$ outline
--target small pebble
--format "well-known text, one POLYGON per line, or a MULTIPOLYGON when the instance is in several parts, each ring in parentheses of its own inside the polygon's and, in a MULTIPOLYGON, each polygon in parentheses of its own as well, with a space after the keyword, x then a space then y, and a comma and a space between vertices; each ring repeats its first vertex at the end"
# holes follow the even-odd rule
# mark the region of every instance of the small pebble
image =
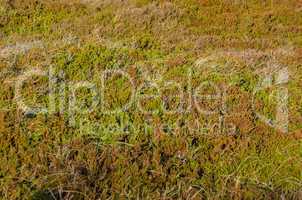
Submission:
POLYGON ((36 117, 36 113, 33 111, 26 111, 24 115, 26 118, 30 118, 31 119, 36 117))

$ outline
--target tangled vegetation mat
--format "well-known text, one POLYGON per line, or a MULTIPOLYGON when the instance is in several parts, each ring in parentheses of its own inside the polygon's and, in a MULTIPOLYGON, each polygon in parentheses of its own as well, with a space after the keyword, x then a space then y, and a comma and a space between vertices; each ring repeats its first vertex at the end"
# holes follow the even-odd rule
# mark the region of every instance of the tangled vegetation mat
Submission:
POLYGON ((302 199, 302 0, 296 0, 0 0, 0 199, 30 199, 34 200, 53 199, 163 199, 302 199))

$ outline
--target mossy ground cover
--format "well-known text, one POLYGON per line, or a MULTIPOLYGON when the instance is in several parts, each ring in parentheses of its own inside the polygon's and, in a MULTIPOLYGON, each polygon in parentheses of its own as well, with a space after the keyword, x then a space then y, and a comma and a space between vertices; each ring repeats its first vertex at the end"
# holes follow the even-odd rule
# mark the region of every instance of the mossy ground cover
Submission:
POLYGON ((301 99, 302 57, 302 2, 295 0, 279 1, 173 0, 169 1, 151 0, 66 1, 1 0, 0 8, 0 199, 301 199, 302 193, 302 103, 301 99), (286 129, 278 124, 286 122, 286 129))

